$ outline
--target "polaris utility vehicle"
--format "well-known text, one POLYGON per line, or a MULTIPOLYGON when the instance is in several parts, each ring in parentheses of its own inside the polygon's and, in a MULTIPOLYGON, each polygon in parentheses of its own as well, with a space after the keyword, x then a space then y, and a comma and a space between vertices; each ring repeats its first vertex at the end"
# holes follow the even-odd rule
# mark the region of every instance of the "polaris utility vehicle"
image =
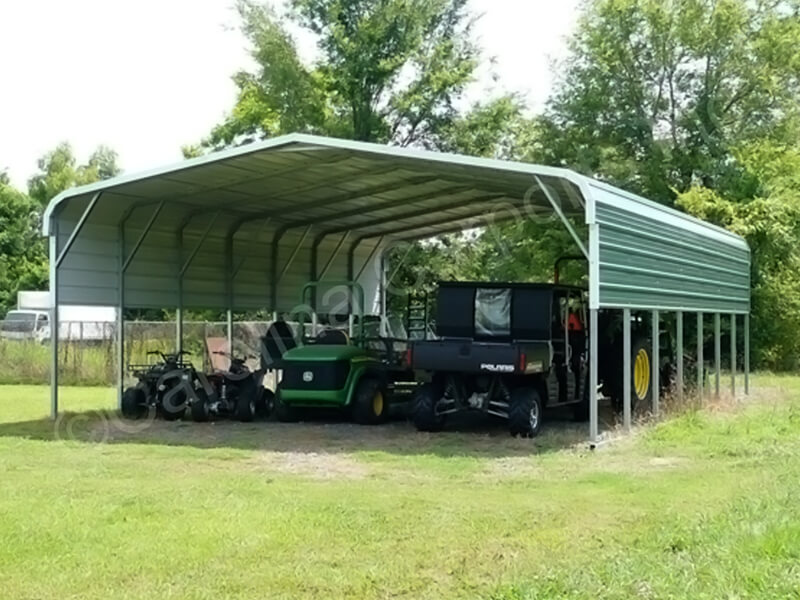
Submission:
POLYGON ((197 374, 201 386, 196 388, 190 403, 190 410, 193 421, 204 422, 219 416, 231 417, 243 422, 252 422, 256 417, 266 418, 274 405, 274 393, 264 387, 265 369, 252 371, 246 363, 247 358, 237 358, 225 352, 214 352, 216 354, 228 357, 231 363, 227 370, 215 372, 207 375, 197 374))
MULTIPOLYGON (((298 409, 336 409, 349 412, 354 421, 360 424, 376 424, 386 421, 390 412, 390 404, 408 398, 408 393, 413 387, 413 375, 407 365, 407 341, 400 331, 397 338, 380 335, 381 329, 389 327, 377 317, 364 317, 364 292, 360 285, 351 281, 338 284, 348 289, 358 314, 321 316, 313 314, 310 335, 305 335, 305 325, 301 319, 299 339, 286 340, 285 331, 281 339, 293 347, 283 351, 274 363, 283 373, 277 389, 275 408, 277 418, 283 422, 299 419, 298 409)), ((318 287, 318 283, 310 283, 303 289, 303 304, 307 295, 318 287)), ((265 354, 271 361, 272 355, 268 350, 265 354)), ((326 282, 325 286, 338 285, 326 282)))
MULTIPOLYGON (((570 407, 575 419, 582 421, 589 417, 587 308, 589 295, 582 287, 555 284, 459 283, 441 283, 438 288, 436 330, 439 339, 414 341, 411 350, 411 366, 425 383, 418 388, 412 401, 410 415, 418 430, 433 431, 442 429, 448 416, 464 411, 477 411, 507 420, 511 435, 534 437, 540 432, 544 408, 570 407)), ((636 399, 643 401, 650 398, 651 367, 648 341, 638 335, 632 348, 634 359, 632 392, 636 399)), ((610 394, 622 389, 621 378, 611 374, 620 370, 621 356, 601 361, 601 380, 610 394)), ((618 345, 615 322, 604 318, 597 334, 601 355, 618 345)))
POLYGON ((147 356, 158 356, 161 360, 151 364, 129 365, 128 369, 139 380, 136 385, 125 390, 121 402, 121 412, 125 418, 138 419, 147 415, 149 411, 154 409, 157 415, 167 420, 178 420, 183 417, 189 401, 193 395, 191 390, 200 387, 198 375, 192 364, 183 358, 190 353, 183 351, 167 354, 160 351, 149 351, 147 356))

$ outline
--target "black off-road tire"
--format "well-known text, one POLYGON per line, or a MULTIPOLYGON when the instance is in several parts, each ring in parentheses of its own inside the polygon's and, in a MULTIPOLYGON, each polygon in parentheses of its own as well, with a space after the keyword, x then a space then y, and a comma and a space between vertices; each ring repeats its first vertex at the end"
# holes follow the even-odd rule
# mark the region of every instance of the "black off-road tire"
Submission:
POLYGON ((145 391, 137 387, 132 387, 125 390, 121 399, 121 413, 124 418, 135 420, 143 418, 147 414, 146 395, 145 391))
POLYGON ((161 400, 158 406, 160 416, 167 421, 176 421, 180 420, 184 417, 186 410, 186 392, 182 391, 167 399, 167 395, 173 386, 169 386, 161 395, 161 400))
POLYGON ((275 406, 274 413, 277 420, 283 423, 296 423, 299 419, 299 414, 297 409, 282 402, 281 397, 281 392, 280 387, 278 387, 275 399, 275 406))
POLYGON ((257 412, 257 402, 256 393, 257 391, 253 385, 244 384, 239 388, 234 411, 236 419, 242 422, 251 422, 255 419, 257 412))
POLYGON ((426 383, 417 388, 411 401, 409 410, 411 419, 418 431, 429 432, 437 432, 443 430, 445 423, 445 417, 436 414, 436 406, 441 398, 441 394, 436 386, 430 383, 426 383))
POLYGON ((388 413, 388 405, 385 391, 380 381, 376 378, 368 376, 364 376, 357 384, 353 394, 352 405, 352 415, 355 422, 361 425, 374 425, 382 423, 387 419, 388 413))
POLYGON ((258 419, 266 420, 274 413, 276 401, 276 396, 274 392, 266 388, 261 388, 258 390, 259 396, 256 403, 256 415, 258 419))
POLYGON ((208 422, 211 417, 208 397, 204 390, 196 390, 197 399, 192 402, 190 409, 191 418, 195 422, 208 422))
POLYGON ((534 388, 518 388, 512 391, 509 412, 509 428, 511 435, 526 438, 532 438, 537 436, 540 430, 543 414, 543 408, 539 392, 534 388))

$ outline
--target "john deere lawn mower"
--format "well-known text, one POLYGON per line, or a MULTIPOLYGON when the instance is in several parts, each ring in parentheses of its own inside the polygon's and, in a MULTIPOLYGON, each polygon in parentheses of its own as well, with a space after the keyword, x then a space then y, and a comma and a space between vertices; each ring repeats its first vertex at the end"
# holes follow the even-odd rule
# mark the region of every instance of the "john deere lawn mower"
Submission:
MULTIPOLYGON (((360 424, 380 424, 388 418, 391 405, 408 398, 406 391, 413 385, 413 374, 408 367, 406 358, 407 340, 381 334, 380 317, 364 317, 364 291, 357 282, 326 283, 325 286, 340 286, 349 291, 351 301, 347 304, 356 309, 356 314, 320 316, 313 310, 311 331, 307 334, 304 315, 300 315, 300 335, 296 345, 282 354, 278 367, 283 373, 277 389, 275 411, 277 418, 285 423, 299 419, 301 409, 336 409, 349 413, 354 421, 360 424)), ((314 296, 319 283, 313 282, 304 286, 301 304, 311 295, 310 307, 315 305, 314 296)))

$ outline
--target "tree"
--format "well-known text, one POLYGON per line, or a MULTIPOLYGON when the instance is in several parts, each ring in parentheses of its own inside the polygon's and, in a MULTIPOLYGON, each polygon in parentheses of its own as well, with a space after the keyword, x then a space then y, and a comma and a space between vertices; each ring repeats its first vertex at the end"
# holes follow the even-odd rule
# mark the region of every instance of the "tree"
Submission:
POLYGON ((110 178, 119 174, 121 170, 117 164, 118 156, 116 152, 104 146, 99 146, 90 157, 88 163, 79 166, 69 143, 63 141, 56 148, 39 159, 38 164, 39 172, 30 179, 28 183, 30 196, 37 201, 41 207, 46 206, 49 201, 61 192, 72 187, 110 178))
POLYGON ((677 204, 689 213, 722 226, 743 236, 750 244, 752 255, 752 297, 753 335, 752 346, 756 364, 776 369, 797 369, 800 359, 800 271, 800 147, 777 144, 770 141, 758 141, 737 151, 737 159, 757 186, 756 197, 748 201, 726 199, 717 192, 707 188, 695 186, 678 197, 677 204))
POLYGON ((562 69, 564 74, 542 120, 542 153, 539 158, 551 164, 566 165, 604 178, 661 202, 672 202, 676 194, 697 183, 739 198, 752 196, 753 188, 742 166, 735 162, 734 149, 743 142, 762 138, 785 139, 785 123, 797 114, 800 91, 800 55, 795 51, 800 43, 800 3, 796 0, 589 0, 570 45, 570 55, 562 69))
POLYGON ((41 289, 47 286, 47 258, 39 230, 38 205, 28 196, 12 187, 6 178, 0 174, 0 316, 4 316, 7 311, 15 306, 17 292, 22 289, 41 289))
MULTIPOLYGON (((365 141, 431 147, 454 147, 456 142, 444 140, 448 133, 463 133, 456 104, 473 77, 480 55, 470 36, 473 21, 466 12, 466 0, 291 0, 289 16, 291 22, 315 35, 321 58, 309 67, 299 57, 295 43, 285 25, 268 7, 253 0, 240 0, 239 7, 244 32, 252 46, 252 55, 258 67, 255 72, 242 71, 233 76, 240 93, 233 111, 202 144, 212 149, 292 132, 306 132, 365 141)), ((490 109, 496 112, 511 109, 512 100, 502 98, 490 109)))

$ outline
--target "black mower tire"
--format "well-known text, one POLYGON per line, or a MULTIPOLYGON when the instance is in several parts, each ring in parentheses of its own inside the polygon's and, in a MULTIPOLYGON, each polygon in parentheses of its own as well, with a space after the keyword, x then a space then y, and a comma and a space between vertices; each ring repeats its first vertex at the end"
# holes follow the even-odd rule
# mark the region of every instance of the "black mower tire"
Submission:
POLYGON ((295 423, 299 421, 299 415, 297 409, 282 402, 280 388, 279 386, 275 398, 274 411, 275 417, 279 422, 286 423, 295 423))
POLYGON ((121 401, 121 413, 124 418, 133 420, 137 420, 143 418, 147 414, 146 395, 145 391, 137 387, 130 387, 124 391, 121 401))
POLYGON ((364 376, 357 384, 353 393, 352 406, 352 413, 354 421, 358 424, 363 425, 376 425, 385 422, 388 416, 389 408, 386 399, 386 393, 384 388, 379 379, 369 376, 364 376))
POLYGON ((276 397, 275 393, 271 390, 267 388, 261 388, 257 390, 259 392, 259 396, 256 402, 256 416, 258 419, 265 420, 269 418, 273 413, 275 409, 276 397))
POLYGON ((512 391, 509 409, 509 429, 512 436, 526 438, 532 438, 538 435, 541 427, 543 408, 539 392, 533 387, 521 387, 512 391))
POLYGON ((437 387, 430 383, 426 383, 417 388, 412 399, 410 407, 410 415, 411 419, 418 431, 425 432, 437 432, 443 430, 445 423, 445 417, 436 414, 436 406, 441 397, 437 387))

